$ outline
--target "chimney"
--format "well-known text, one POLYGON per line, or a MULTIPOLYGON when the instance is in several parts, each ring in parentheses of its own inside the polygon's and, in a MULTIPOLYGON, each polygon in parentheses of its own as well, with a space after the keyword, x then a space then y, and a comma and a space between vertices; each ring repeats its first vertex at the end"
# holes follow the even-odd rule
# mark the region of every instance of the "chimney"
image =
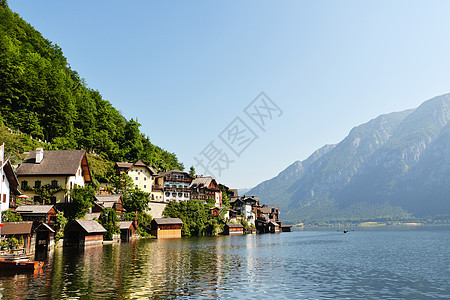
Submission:
POLYGON ((43 159, 44 155, 44 151, 43 148, 37 148, 36 151, 36 155, 35 162, 36 164, 40 164, 43 159))

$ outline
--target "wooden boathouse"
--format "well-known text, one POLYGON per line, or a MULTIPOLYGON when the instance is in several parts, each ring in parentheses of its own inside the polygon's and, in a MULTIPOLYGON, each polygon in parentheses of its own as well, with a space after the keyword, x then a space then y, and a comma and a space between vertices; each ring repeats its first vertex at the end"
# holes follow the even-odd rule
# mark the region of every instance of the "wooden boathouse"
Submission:
POLYGON ((152 220, 151 227, 151 234, 159 239, 170 238, 181 238, 181 230, 183 222, 178 218, 156 218, 152 220))

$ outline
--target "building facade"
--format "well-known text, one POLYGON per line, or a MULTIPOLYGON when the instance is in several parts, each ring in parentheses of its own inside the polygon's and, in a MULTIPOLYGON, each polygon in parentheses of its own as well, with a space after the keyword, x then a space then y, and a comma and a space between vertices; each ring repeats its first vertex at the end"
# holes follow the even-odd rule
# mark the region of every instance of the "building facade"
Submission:
POLYGON ((17 177, 19 181, 22 192, 26 194, 37 204, 44 204, 37 190, 46 186, 60 191, 53 194, 50 200, 50 204, 61 206, 70 201, 70 191, 75 187, 84 187, 86 183, 91 183, 91 176, 86 154, 85 150, 74 150, 44 151, 41 147, 34 151, 30 152, 25 160, 21 163, 17 169, 17 177))
POLYGON ((169 171, 163 172, 157 175, 156 180, 156 185, 155 187, 158 192, 162 193, 163 202, 177 201, 176 202, 186 201, 191 199, 191 190, 189 187, 193 179, 188 173, 178 170, 171 170, 169 171))
POLYGON ((152 194, 152 186, 154 181, 154 177, 156 174, 152 167, 148 166, 140 160, 139 160, 134 163, 130 163, 126 162, 124 163, 117 162, 115 166, 117 175, 127 174, 132 180, 134 186, 138 188, 143 191, 152 194))

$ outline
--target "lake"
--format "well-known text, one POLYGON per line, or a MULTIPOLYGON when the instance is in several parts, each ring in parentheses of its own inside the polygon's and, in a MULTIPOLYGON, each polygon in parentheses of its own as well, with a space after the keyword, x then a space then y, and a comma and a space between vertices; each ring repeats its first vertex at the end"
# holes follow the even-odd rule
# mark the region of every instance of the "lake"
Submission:
POLYGON ((81 249, 57 249, 47 258, 43 273, 36 275, 0 275, 0 293, 4 299, 57 299, 61 298, 80 299, 204 299, 209 298, 234 299, 421 299, 450 298, 450 227, 423 227, 408 229, 397 229, 381 228, 369 230, 355 230, 345 234, 341 231, 296 231, 289 233, 237 236, 227 236, 160 240, 144 239, 130 243, 112 244, 81 249))

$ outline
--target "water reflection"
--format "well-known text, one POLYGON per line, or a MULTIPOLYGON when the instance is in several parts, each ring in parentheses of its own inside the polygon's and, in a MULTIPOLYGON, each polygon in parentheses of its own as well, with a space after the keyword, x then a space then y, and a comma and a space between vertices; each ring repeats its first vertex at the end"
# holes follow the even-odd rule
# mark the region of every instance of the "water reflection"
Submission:
POLYGON ((350 298, 355 299, 378 298, 408 298, 449 297, 450 263, 450 235, 448 230, 428 232, 356 232, 346 235, 335 232, 300 232, 276 234, 195 238, 186 238, 175 240, 157 240, 145 239, 128 243, 93 246, 83 249, 72 248, 56 250, 48 256, 43 274, 0 275, 0 292, 5 299, 81 299, 89 297, 95 299, 135 299, 216 298, 228 299, 245 298, 255 299, 286 298, 350 298))

